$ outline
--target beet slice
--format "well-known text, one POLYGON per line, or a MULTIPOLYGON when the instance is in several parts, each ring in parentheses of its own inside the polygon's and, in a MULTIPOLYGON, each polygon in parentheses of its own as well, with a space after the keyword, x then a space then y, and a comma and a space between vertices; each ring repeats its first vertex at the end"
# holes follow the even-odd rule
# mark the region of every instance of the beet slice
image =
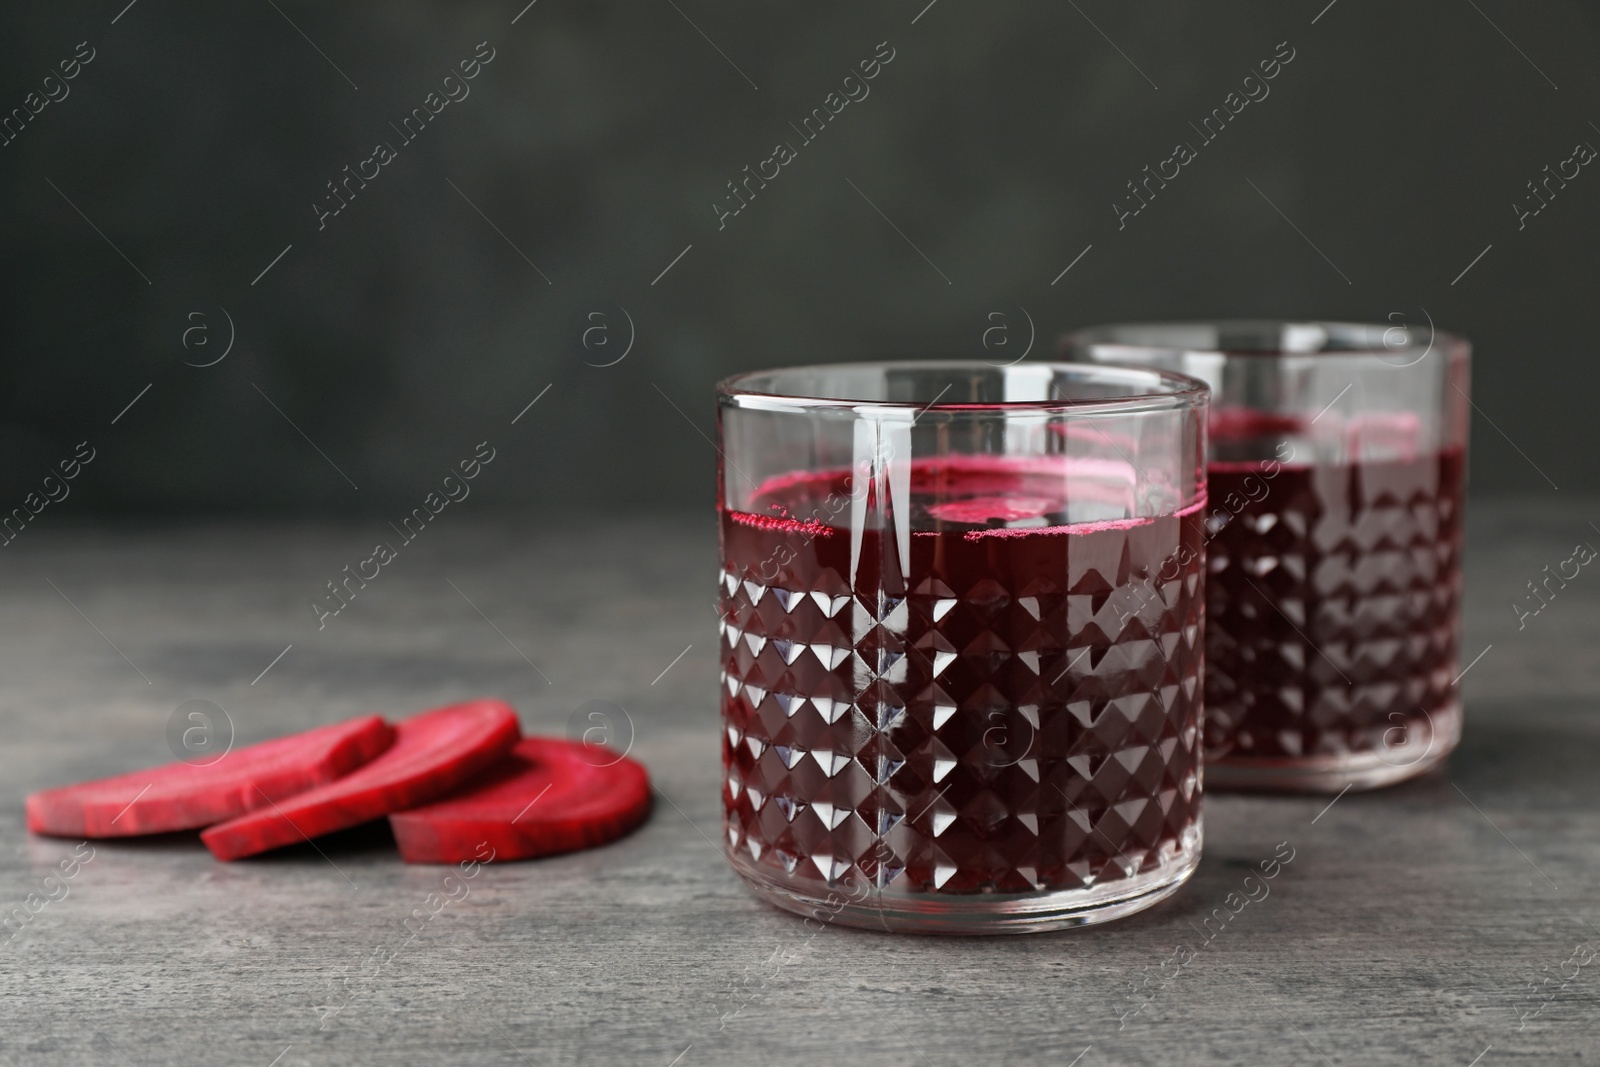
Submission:
POLYGON ((598 846, 623 836, 643 822, 651 807, 651 790, 646 769, 637 762, 598 746, 547 738, 530 738, 522 740, 503 761, 476 785, 432 803, 390 815, 390 822, 403 859, 411 863, 450 863, 485 858, 481 847, 487 843, 494 861, 522 859, 598 846))
POLYGON ((203 831, 202 840, 218 859, 233 860, 347 828, 449 793, 502 759, 521 736, 514 709, 499 700, 479 700, 432 710, 397 723, 394 743, 379 757, 338 781, 310 790, 203 831))
POLYGON ((107 838, 195 829, 229 819, 336 779, 374 758, 391 744, 394 730, 375 714, 326 726, 229 751, 213 763, 201 766, 178 762, 136 772, 33 793, 26 798, 27 828, 38 834, 68 837, 107 838))

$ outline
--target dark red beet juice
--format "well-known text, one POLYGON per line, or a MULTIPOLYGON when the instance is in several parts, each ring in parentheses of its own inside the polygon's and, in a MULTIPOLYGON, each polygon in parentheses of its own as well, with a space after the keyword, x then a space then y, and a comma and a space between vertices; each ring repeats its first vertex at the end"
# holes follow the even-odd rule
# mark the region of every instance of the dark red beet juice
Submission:
POLYGON ((1449 753, 1460 731, 1460 711, 1452 683, 1458 670, 1464 458, 1461 448, 1378 462, 1319 463, 1226 461, 1228 438, 1215 421, 1209 473, 1205 739, 1211 785, 1274 787, 1280 768, 1328 769, 1327 789, 1348 782, 1372 784, 1407 776, 1449 753))
POLYGON ((1195 854, 1199 840, 1203 509, 1155 518, 1066 523, 1060 470, 965 456, 912 463, 908 573, 901 574, 895 533, 853 528, 848 471, 793 475, 763 482, 748 511, 721 511, 724 808, 731 856, 747 878, 816 885, 819 896, 851 871, 882 894, 1024 894, 1091 887, 1138 877, 1195 854))
POLYGON ((1249 320, 1114 324, 1081 330, 1063 343, 1064 352, 1093 363, 1141 366, 1195 375, 1210 386, 1207 457, 1206 787, 1337 793, 1382 787, 1417 777, 1443 762, 1459 742, 1462 724, 1459 657, 1465 460, 1471 419, 1470 346, 1465 340, 1395 311, 1385 323, 1249 320))

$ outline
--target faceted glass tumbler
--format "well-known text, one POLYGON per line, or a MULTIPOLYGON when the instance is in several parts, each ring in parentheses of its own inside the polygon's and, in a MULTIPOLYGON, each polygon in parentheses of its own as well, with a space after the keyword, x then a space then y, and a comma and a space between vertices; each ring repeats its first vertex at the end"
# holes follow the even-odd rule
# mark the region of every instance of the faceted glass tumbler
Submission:
POLYGON ((1037 931, 1107 920, 1142 909, 1175 891, 1197 865, 1200 849, 1206 385, 1167 371, 1077 365, 928 362, 818 366, 743 374, 718 385, 724 845, 732 865, 761 898, 814 920, 887 930, 977 934, 1037 931))
POLYGON ((1460 339, 1428 328, 1331 323, 1221 322, 1104 326, 1077 333, 1062 344, 1068 358, 1185 371, 1211 384, 1207 576, 1206 749, 1208 783, 1214 787, 1323 791, 1374 788, 1414 777, 1443 762, 1459 741, 1462 713, 1458 696, 1463 502, 1469 404, 1469 346, 1460 339))

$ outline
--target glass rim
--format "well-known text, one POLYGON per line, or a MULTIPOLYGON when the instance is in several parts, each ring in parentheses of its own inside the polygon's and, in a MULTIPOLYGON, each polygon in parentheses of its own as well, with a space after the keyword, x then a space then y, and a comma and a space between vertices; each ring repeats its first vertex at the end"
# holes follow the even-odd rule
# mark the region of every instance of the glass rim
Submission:
POLYGON ((1199 356, 1250 359, 1310 359, 1327 360, 1352 357, 1373 357, 1381 360, 1424 349, 1407 367, 1422 360, 1437 346, 1452 363, 1467 359, 1472 346, 1465 338, 1434 326, 1429 316, 1426 345, 1410 337, 1415 328, 1407 325, 1304 319, 1199 319, 1101 324, 1066 333, 1061 340, 1063 351, 1076 347, 1101 353, 1114 362, 1119 353, 1179 353, 1199 356), (1326 339, 1359 339, 1364 342, 1341 347, 1296 348, 1283 345, 1273 347, 1208 346, 1191 342, 1129 339, 1137 330, 1180 331, 1187 329, 1211 329, 1223 334, 1230 330, 1242 333, 1253 330, 1277 332, 1280 337, 1293 330, 1316 331, 1326 339), (1407 334, 1406 344, 1391 345, 1385 340, 1395 330, 1407 334))
POLYGON ((1157 368, 1050 360, 997 364, 971 359, 907 359, 797 365, 742 372, 723 379, 714 386, 719 404, 762 410, 813 413, 893 413, 974 415, 1029 411, 1086 414, 1182 410, 1206 405, 1211 391, 1206 382, 1192 375, 1157 368), (933 402, 855 399, 764 388, 751 388, 746 384, 755 379, 808 372, 894 370, 960 371, 964 370, 1007 371, 1021 366, 1086 382, 1127 386, 1131 391, 1123 395, 1086 397, 1062 397, 1044 400, 942 401, 936 397, 933 402))

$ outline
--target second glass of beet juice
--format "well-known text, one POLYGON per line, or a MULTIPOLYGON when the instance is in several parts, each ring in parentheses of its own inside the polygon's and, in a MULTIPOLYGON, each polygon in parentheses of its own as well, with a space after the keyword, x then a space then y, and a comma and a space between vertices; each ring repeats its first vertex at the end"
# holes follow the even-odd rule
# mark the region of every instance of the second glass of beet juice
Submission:
POLYGON ((1212 389, 1205 539, 1207 543, 1206 782, 1213 787, 1322 791, 1374 788, 1414 777, 1443 761, 1459 741, 1462 713, 1458 696, 1463 492, 1469 409, 1469 346, 1462 340, 1428 328, 1329 323, 1221 322, 1103 326, 1073 334, 1062 345, 1069 359, 1176 369, 1207 381, 1212 389))
POLYGON ((762 898, 817 921, 892 930, 955 933, 1027 932, 1104 921, 1144 908, 1177 890, 1200 859, 1204 463, 1207 392, 1203 382, 1163 371, 1078 365, 933 362, 832 365, 747 373, 718 386, 724 845, 733 867, 762 898))

